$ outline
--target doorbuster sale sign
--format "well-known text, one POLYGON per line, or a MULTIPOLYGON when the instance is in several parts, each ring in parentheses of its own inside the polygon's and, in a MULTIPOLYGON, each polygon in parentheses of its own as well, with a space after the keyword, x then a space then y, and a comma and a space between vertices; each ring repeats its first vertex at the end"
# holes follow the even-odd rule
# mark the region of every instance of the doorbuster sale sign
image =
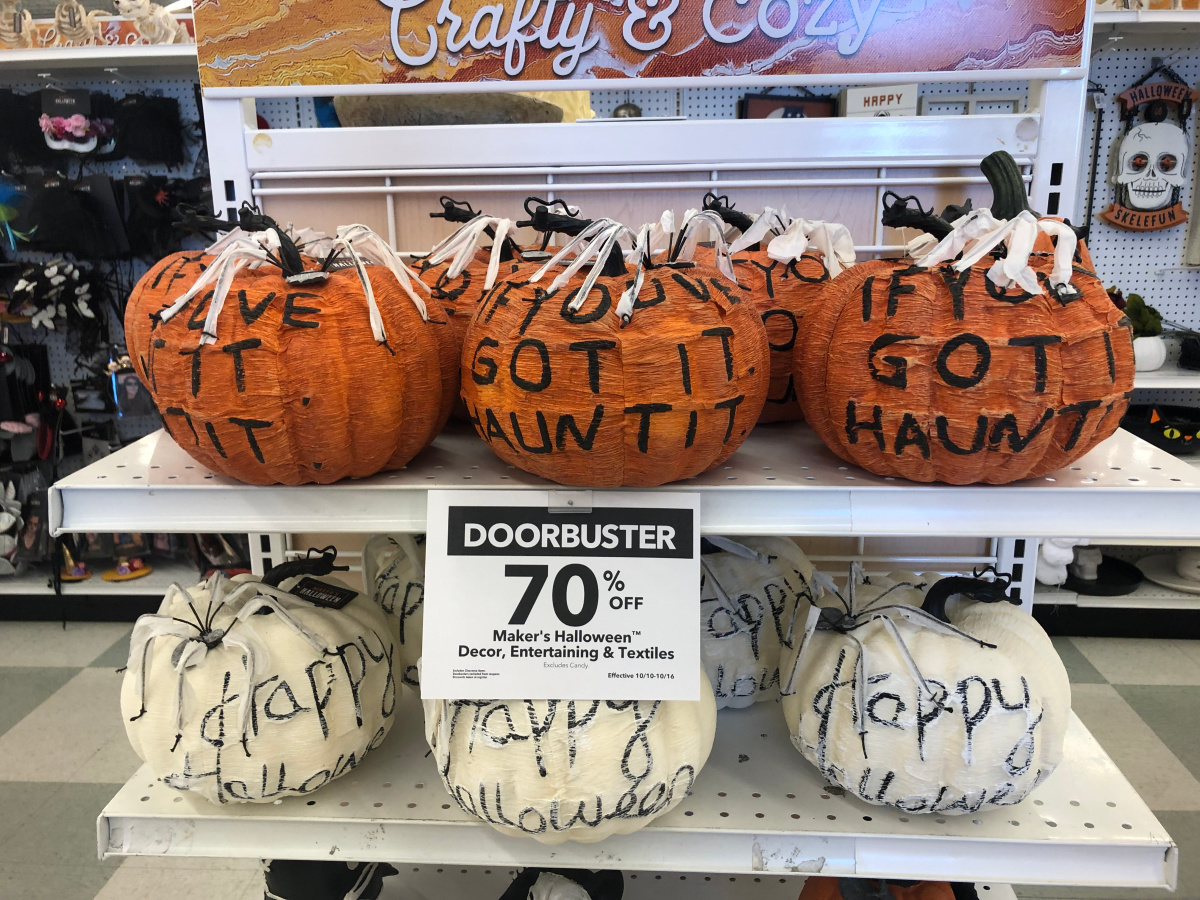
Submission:
POLYGON ((595 492, 590 511, 550 511, 548 491, 429 491, 421 684, 422 699, 696 700, 700 698, 699 535, 699 494, 689 493, 595 492))

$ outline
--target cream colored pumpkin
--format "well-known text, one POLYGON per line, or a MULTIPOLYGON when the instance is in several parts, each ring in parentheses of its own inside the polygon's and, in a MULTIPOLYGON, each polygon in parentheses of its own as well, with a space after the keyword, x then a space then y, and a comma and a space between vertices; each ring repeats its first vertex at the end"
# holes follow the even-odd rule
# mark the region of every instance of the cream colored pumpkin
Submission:
POLYGON ((364 582, 367 590, 384 610, 396 617, 398 628, 398 644, 395 661, 397 675, 406 686, 419 687, 417 663, 421 655, 423 622, 425 542, 424 535, 392 534, 378 534, 370 537, 364 547, 362 559, 364 582))
MULTIPOLYGON (((896 806, 911 813, 967 814, 989 807, 1015 805, 1047 777, 1059 763, 1071 701, 1067 675, 1047 635, 1033 618, 1009 602, 978 602, 962 596, 948 605, 948 627, 910 605, 914 589, 896 588, 880 599, 878 585, 858 586, 847 602, 859 626, 847 632, 818 629, 810 633, 796 666, 796 653, 786 659, 783 707, 793 744, 833 783, 871 803, 896 806)), ((970 584, 972 579, 956 579, 941 586, 970 584)))
POLYGON ((462 809, 507 834, 530 836, 545 844, 599 841, 611 835, 635 832, 680 803, 689 793, 712 748, 717 714, 710 687, 704 682, 700 701, 521 701, 423 700, 426 736, 444 785, 462 809))
POLYGON ((724 538, 710 537, 707 550, 702 545, 701 568, 701 653, 703 666, 713 687, 717 708, 743 708, 762 700, 778 699, 780 649, 792 646, 794 625, 799 607, 800 636, 810 603, 821 591, 813 582, 813 566, 792 539, 776 537, 724 538))
POLYGON ((140 617, 132 633, 130 658, 121 693, 122 714, 133 749, 167 786, 200 794, 214 803, 264 802, 313 791, 354 768, 384 740, 394 720, 398 688, 392 666, 397 641, 392 621, 374 601, 331 578, 291 577, 275 589, 246 574, 229 579, 220 574, 187 590, 176 585, 169 589, 157 614, 140 617), (324 608, 290 591, 336 593, 353 598, 341 609, 324 608))

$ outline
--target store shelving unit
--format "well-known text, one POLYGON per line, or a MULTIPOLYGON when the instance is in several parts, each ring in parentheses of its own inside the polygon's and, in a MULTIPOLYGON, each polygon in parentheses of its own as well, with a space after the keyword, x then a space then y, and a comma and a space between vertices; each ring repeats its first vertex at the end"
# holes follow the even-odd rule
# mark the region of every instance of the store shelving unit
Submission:
POLYGON ((1094 13, 1093 25, 1096 30, 1111 31, 1136 31, 1140 32, 1169 31, 1174 32, 1200 30, 1200 10, 1099 10, 1094 13))
POLYGON ((443 789, 423 738, 420 710, 413 692, 407 690, 388 741, 359 767, 308 798, 295 796, 268 804, 219 806, 161 785, 147 769, 140 770, 107 806, 97 825, 102 856, 137 855, 384 861, 414 865, 505 867, 513 864, 622 869, 628 872, 690 872, 782 876, 813 874, 1074 885, 1155 887, 1174 885, 1178 853, 1164 829, 1077 719, 1070 721, 1062 766, 1026 802, 974 815, 920 817, 835 794, 791 745, 777 704, 720 712, 715 747, 688 800, 641 831, 592 844, 566 843, 554 847, 503 835, 461 813, 443 789))
MULTIPOLYGON (((169 789, 143 769, 119 793, 99 819, 100 849, 105 855, 267 856, 459 865, 549 864, 731 873, 822 873, 1097 885, 1164 886, 1173 883, 1177 862, 1171 840, 1082 725, 1073 720, 1062 767, 1029 803, 972 817, 907 816, 827 792, 818 774, 791 749, 776 706, 722 713, 715 751, 691 799, 640 833, 591 845, 569 844, 554 848, 498 835, 454 809, 425 753, 416 699, 410 696, 387 743, 358 769, 311 798, 291 797, 276 804, 221 808, 169 789)), ((1200 486, 1200 472, 1122 432, 1066 471, 1034 482, 1004 487, 925 486, 874 477, 831 457, 803 425, 759 429, 724 468, 665 490, 700 490, 703 530, 809 534, 858 533, 994 534, 1012 530, 1095 535, 1107 528, 1200 532, 1200 523, 1184 521, 1200 486)), ((160 432, 69 477, 52 488, 52 519, 55 530, 146 528, 283 532, 315 527, 333 531, 424 530, 425 495, 429 486, 558 489, 499 462, 473 434, 445 434, 405 470, 330 486, 263 488, 236 484, 203 468, 160 432)))
MULTIPOLYGON (((93 577, 84 581, 62 583, 62 595, 67 596, 96 596, 100 595, 161 597, 170 585, 177 582, 188 584, 197 580, 196 568, 188 563, 152 559, 153 572, 139 579, 117 582, 106 582, 100 576, 100 571, 110 565, 109 563, 93 567, 94 571, 93 577)), ((7 595, 36 596, 54 596, 54 590, 51 581, 52 573, 48 566, 38 565, 30 567, 14 576, 0 577, 0 597, 7 595)))
POLYGON ((1169 363, 1161 368, 1156 370, 1137 373, 1135 377, 1135 389, 1170 390, 1200 390, 1200 371, 1183 369, 1173 364, 1169 363))
POLYGON ((1058 605, 1077 606, 1081 608, 1124 609, 1160 609, 1193 610, 1200 609, 1200 595, 1175 590, 1145 580, 1132 594, 1111 597, 1091 596, 1060 588, 1041 586, 1035 591, 1033 601, 1036 605, 1058 605))
POLYGON ((109 68, 126 69, 192 70, 193 75, 197 66, 195 44, 177 45, 127 45, 80 47, 53 47, 24 50, 0 50, 0 72, 50 72, 70 69, 101 70, 109 68))
MULTIPOLYGON (((97 822, 101 854, 405 862, 407 886, 444 896, 484 896, 494 890, 438 889, 454 866, 467 886, 527 865, 615 867, 672 887, 652 896, 729 897, 715 882, 734 879, 740 896, 795 896, 796 877, 811 873, 1093 886, 1170 887, 1177 876, 1177 852, 1169 836, 1078 720, 1070 721, 1063 764, 1032 798, 1014 807, 955 817, 909 815, 835 794, 791 746, 777 704, 720 713, 715 748, 689 799, 642 831, 592 844, 545 845, 500 834, 461 813, 442 788, 424 742, 420 705, 408 691, 388 740, 355 770, 312 795, 226 808, 168 788, 142 768, 112 800, 97 822)), ((369 220, 396 245, 406 237, 404 198, 475 190, 507 197, 588 185, 589 196, 722 187, 795 191, 852 188, 844 203, 872 206, 855 239, 860 249, 877 251, 884 243, 874 210, 887 187, 952 188, 956 198, 977 179, 974 163, 995 149, 1008 149, 1028 168, 1032 204, 1073 216, 1079 146, 1078 131, 1041 124, 1080 121, 1087 94, 1083 68, 1047 70, 1029 84, 1029 111, 1018 115, 743 122, 696 121, 437 128, 255 129, 254 89, 210 89, 204 99, 213 177, 228 214, 244 201, 273 204, 320 193, 330 206, 352 196, 355 216, 377 201, 369 220)), ((1122 432, 1073 465, 1038 480, 1003 487, 919 485, 874 476, 836 459, 805 426, 760 427, 722 468, 661 490, 701 492, 701 529, 708 533, 817 535, 971 535, 1003 538, 1007 544, 1036 546, 1030 535, 1159 538, 1168 533, 1200 539, 1200 521, 1194 515, 1200 472, 1122 432)), ((53 530, 236 531, 281 537, 292 531, 424 531, 429 488, 523 488, 586 501, 587 491, 568 491, 502 464, 472 432, 447 431, 404 470, 327 486, 251 487, 210 472, 159 432, 55 484, 50 499, 53 530)), ((873 84, 897 77, 873 72, 873 84)))
MULTIPOLYGON (((1072 537, 1200 537, 1200 519, 1193 514, 1200 489, 1200 471, 1121 430, 1068 469, 1011 486, 969 486, 921 485, 873 475, 833 457, 807 426, 796 424, 757 428, 730 461, 706 474, 656 490, 701 492, 701 530, 721 534, 860 535, 954 535, 1072 537)), ((535 488, 564 494, 561 487, 503 464, 471 430, 447 430, 403 470, 325 486, 257 487, 238 483, 210 471, 187 455, 165 432, 157 432, 59 481, 51 490, 51 523, 56 532, 121 530, 280 533, 315 530, 349 533, 395 530, 424 532, 426 524, 426 491, 431 488, 535 488)))

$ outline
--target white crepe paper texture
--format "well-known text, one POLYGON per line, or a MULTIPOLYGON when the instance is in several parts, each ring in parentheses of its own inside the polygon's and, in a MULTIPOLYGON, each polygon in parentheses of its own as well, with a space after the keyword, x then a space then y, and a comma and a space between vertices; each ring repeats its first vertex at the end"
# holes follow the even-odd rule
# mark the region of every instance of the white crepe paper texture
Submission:
MULTIPOLYGON (((853 579, 847 602, 865 624, 846 635, 833 631, 813 630, 804 647, 791 685, 794 655, 784 660, 784 711, 793 745, 833 783, 870 803, 895 806, 912 813, 967 814, 993 806, 1014 806, 1050 775, 1061 760, 1071 698, 1067 674, 1046 633, 1030 615, 1008 602, 984 603, 957 596, 946 605, 951 628, 996 647, 989 648, 937 626, 909 608, 920 604, 924 591, 896 587, 906 582, 927 588, 938 576, 896 572, 887 578, 853 579), (902 608, 874 616, 868 611, 891 605, 902 608)), ((832 594, 819 605, 838 600, 832 594)))
POLYGON ((559 874, 552 872, 544 872, 539 875, 537 880, 529 891, 528 900, 594 900, 587 890, 579 884, 559 874))
POLYGON ((532 837, 545 844, 600 841, 611 835, 633 833, 679 804, 689 793, 711 750, 715 734, 716 710, 712 692, 702 671, 700 701, 423 700, 426 736, 444 785, 462 809, 506 834, 532 837))
POLYGON ((386 612, 396 617, 398 628, 398 644, 395 661, 397 674, 403 683, 414 688, 419 687, 417 663, 421 655, 423 623, 425 544, 424 535, 394 534, 375 534, 365 544, 362 557, 363 575, 366 589, 386 612))
POLYGON ((701 555, 701 661, 714 691, 717 708, 745 708, 759 701, 779 698, 779 669, 781 650, 801 638, 809 605, 820 592, 813 580, 813 566, 793 540, 779 537, 707 538, 721 550, 701 555))
MULTIPOLYGON (((399 689, 391 664, 396 651, 395 622, 369 597, 358 594, 342 609, 323 608, 287 592, 302 578, 285 579, 278 589, 260 583, 254 575, 240 575, 228 580, 218 573, 206 582, 186 589, 176 584, 169 589, 157 614, 139 617, 132 636, 130 657, 121 693, 122 714, 133 750, 168 787, 196 792, 214 803, 267 802, 290 795, 307 794, 358 766, 367 752, 380 746, 393 723, 399 689), (212 646, 198 639, 203 627, 212 646)), ((346 590, 338 580, 304 576, 346 590)))

